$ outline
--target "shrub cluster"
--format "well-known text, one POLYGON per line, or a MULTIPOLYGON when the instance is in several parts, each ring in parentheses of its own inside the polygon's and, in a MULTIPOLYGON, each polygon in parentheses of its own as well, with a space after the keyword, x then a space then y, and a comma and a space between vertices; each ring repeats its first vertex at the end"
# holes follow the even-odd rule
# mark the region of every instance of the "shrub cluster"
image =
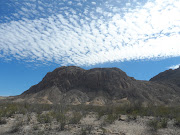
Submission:
POLYGON ((155 129, 167 127, 167 119, 175 119, 174 127, 175 126, 180 127, 180 107, 153 106, 151 105, 145 107, 140 104, 130 104, 115 106, 103 106, 81 105, 66 105, 58 104, 54 105, 44 104, 38 104, 16 103, 10 103, 6 102, 8 103, 0 103, 0 124, 5 124, 6 122, 3 117, 10 117, 14 115, 15 114, 30 114, 34 111, 37 115, 37 119, 39 123, 51 123, 53 119, 60 123, 60 130, 64 130, 65 125, 70 123, 71 124, 78 124, 82 118, 83 117, 87 114, 91 112, 96 113, 99 120, 103 115, 104 117, 104 123, 109 124, 113 123, 116 119, 117 120, 120 115, 127 115, 129 120, 135 120, 137 116, 152 116, 156 118, 160 118, 161 119, 156 119, 149 122, 149 125, 155 129), (67 111, 72 112, 73 112, 72 116, 67 115, 67 111), (48 113, 43 113, 43 112, 47 112, 48 113))
POLYGON ((163 128, 167 128, 167 124, 168 120, 165 118, 156 118, 148 122, 148 126, 151 127, 152 130, 157 131, 159 129, 163 128))

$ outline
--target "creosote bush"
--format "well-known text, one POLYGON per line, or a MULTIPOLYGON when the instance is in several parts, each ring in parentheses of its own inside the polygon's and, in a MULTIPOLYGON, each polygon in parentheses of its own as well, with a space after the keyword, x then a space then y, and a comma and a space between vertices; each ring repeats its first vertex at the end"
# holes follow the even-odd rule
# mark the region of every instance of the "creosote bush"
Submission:
POLYGON ((148 122, 148 125, 152 130, 157 131, 159 129, 163 128, 167 128, 167 124, 168 120, 165 118, 156 118, 148 122))
MULTIPOLYGON (((16 114, 30 115, 32 112, 36 114, 37 118, 37 120, 41 123, 50 123, 54 120, 58 122, 60 125, 60 130, 64 130, 64 126, 67 124, 78 124, 82 118, 83 117, 87 114, 89 113, 93 113, 97 114, 97 118, 100 119, 103 115, 105 123, 112 123, 121 115, 127 115, 129 120, 136 120, 137 115, 138 116, 150 116, 162 118, 167 119, 175 119, 174 127, 175 126, 176 126, 180 127, 180 120, 179 116, 180 112, 180 107, 175 107, 157 106, 149 105, 146 107, 144 107, 140 104, 129 104, 114 106, 104 106, 80 105, 66 105, 58 104, 54 105, 44 104, 37 104, 17 103, 7 103, 0 103, 0 118, 6 118, 14 116, 16 114), (73 112, 72 116, 68 116, 66 112, 73 112)), ((159 127, 159 125, 155 123, 161 123, 161 127, 166 127, 166 120, 159 122, 156 121, 152 121, 151 124, 159 127)), ((0 124, 4 124, 3 119, 0 119, 0 124)), ((31 120, 30 116, 28 117, 29 121, 31 120)))
POLYGON ((175 119, 174 126, 179 127, 180 129, 180 116, 177 116, 175 119))
POLYGON ((104 123, 107 124, 111 124, 116 120, 118 119, 118 115, 116 114, 108 114, 104 120, 104 123))
POLYGON ((5 119, 1 118, 0 119, 0 125, 6 124, 7 122, 5 119))
POLYGON ((16 123, 17 124, 13 126, 10 132, 10 133, 14 133, 19 132, 23 124, 23 123, 24 122, 20 121, 16 123))
POLYGON ((91 125, 87 125, 86 127, 81 128, 81 133, 79 134, 83 135, 87 135, 91 134, 93 127, 91 125))
POLYGON ((34 126, 33 124, 33 129, 36 130, 38 130, 38 125, 36 123, 34 126))
POLYGON ((69 121, 70 124, 78 124, 83 116, 82 115, 80 112, 75 112, 74 111, 73 116, 69 121))
POLYGON ((65 128, 65 126, 67 122, 67 116, 65 116, 65 113, 59 112, 52 112, 55 114, 53 116, 56 120, 57 121, 60 123, 60 126, 58 130, 63 131, 65 128))
POLYGON ((46 123, 50 123, 51 122, 51 118, 49 114, 38 114, 37 117, 37 121, 41 123, 41 124, 46 123))

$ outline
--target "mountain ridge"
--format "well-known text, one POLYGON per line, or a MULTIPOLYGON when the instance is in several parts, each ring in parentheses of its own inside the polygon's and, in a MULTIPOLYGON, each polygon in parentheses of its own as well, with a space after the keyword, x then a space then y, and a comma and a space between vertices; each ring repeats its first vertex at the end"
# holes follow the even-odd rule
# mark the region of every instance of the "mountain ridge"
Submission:
POLYGON ((87 70, 74 66, 65 66, 54 69, 55 70, 46 74, 42 81, 35 85, 31 87, 20 95, 15 97, 15 102, 26 101, 26 102, 35 103, 61 104, 84 104, 101 105, 114 104, 129 103, 138 102, 144 104, 167 105, 176 103, 180 103, 180 87, 172 83, 167 85, 157 81, 153 81, 153 78, 149 81, 143 81, 137 80, 132 77, 129 77, 125 72, 118 68, 95 68, 87 70))
POLYGON ((164 83, 162 82, 167 83, 172 83, 178 86, 179 88, 180 86, 180 66, 179 68, 172 70, 174 69, 165 70, 167 71, 162 72, 150 79, 150 81, 159 82, 164 83))

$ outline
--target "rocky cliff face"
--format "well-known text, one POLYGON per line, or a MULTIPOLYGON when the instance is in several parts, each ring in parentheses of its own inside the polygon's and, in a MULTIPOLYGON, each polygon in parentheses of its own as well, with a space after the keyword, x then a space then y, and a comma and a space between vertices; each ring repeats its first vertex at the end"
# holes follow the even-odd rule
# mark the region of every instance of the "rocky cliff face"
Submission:
POLYGON ((39 84, 33 86, 29 89, 16 98, 16 101, 25 101, 33 103, 47 103, 51 104, 55 103, 76 104, 91 104, 95 105, 116 104, 134 102, 140 102, 145 104, 149 103, 158 104, 171 104, 175 103, 180 102, 180 92, 179 88, 173 85, 171 86, 166 85, 155 82, 141 81, 135 80, 134 78, 127 76, 125 72, 117 68, 96 68, 88 70, 85 70, 79 67, 72 66, 68 67, 61 67, 56 69, 52 72, 47 73, 47 74, 39 84))

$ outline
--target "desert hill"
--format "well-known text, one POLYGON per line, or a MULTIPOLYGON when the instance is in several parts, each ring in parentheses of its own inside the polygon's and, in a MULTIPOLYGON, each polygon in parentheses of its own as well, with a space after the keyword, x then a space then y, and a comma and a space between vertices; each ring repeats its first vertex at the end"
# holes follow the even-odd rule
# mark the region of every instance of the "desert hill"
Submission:
POLYGON ((158 82, 161 83, 159 82, 164 83, 169 83, 177 85, 179 88, 180 86, 180 67, 174 70, 170 69, 160 73, 156 76, 150 79, 150 81, 158 82))
POLYGON ((152 81, 155 79, 151 79, 151 81, 140 81, 128 76, 125 72, 117 68, 96 68, 88 70, 85 70, 79 67, 73 66, 64 66, 58 68, 51 72, 47 73, 45 77, 43 78, 41 82, 33 86, 29 89, 20 95, 15 97, 16 102, 24 101, 32 103, 39 103, 58 104, 62 103, 67 104, 75 104, 73 105, 82 104, 102 105, 113 104, 130 103, 139 102, 144 104, 165 105, 163 104, 170 105, 180 103, 180 88, 175 85, 171 83, 167 85, 164 83, 160 83, 157 81, 152 81))

